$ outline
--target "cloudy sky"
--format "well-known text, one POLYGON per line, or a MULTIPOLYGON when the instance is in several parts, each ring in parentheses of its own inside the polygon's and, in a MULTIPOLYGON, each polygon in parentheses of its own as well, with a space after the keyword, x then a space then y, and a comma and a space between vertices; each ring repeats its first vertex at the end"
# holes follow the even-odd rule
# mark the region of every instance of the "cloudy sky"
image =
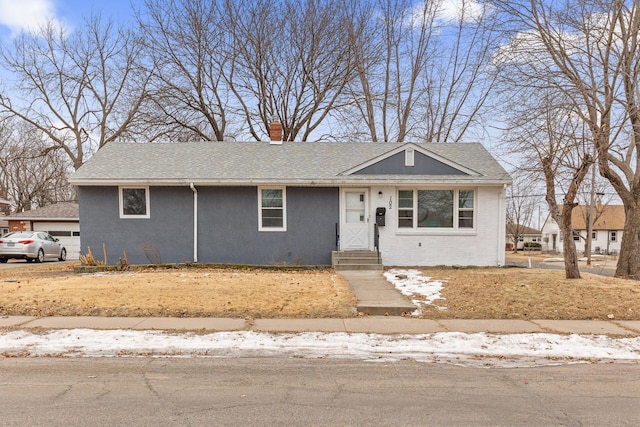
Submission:
POLYGON ((72 27, 82 20, 83 16, 88 16, 92 11, 100 11, 105 14, 124 19, 129 18, 131 14, 131 4, 142 3, 142 0, 23 0, 0 0, 0 29, 4 35, 14 34, 26 29, 35 28, 49 20, 53 20, 67 26, 72 27))
MULTIPOLYGON (((98 11, 119 19, 127 19, 131 17, 132 5, 138 6, 143 4, 144 0, 0 0, 0 34, 8 35, 15 34, 23 30, 36 28, 50 20, 58 22, 68 27, 72 27, 93 11, 98 11)), ((441 6, 441 12, 444 17, 452 17, 460 13, 462 4, 461 0, 444 0, 441 6)), ((467 16, 472 16, 481 9, 476 1, 467 1, 465 4, 467 16)))

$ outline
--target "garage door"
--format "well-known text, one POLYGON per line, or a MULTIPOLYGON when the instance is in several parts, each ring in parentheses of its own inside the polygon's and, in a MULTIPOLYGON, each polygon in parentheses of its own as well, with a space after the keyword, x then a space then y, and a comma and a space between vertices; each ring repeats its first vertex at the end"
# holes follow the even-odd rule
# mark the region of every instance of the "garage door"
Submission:
POLYGON ((67 250, 67 259, 71 260, 75 260, 79 259, 80 251, 80 237, 79 222, 34 222, 33 227, 35 231, 45 231, 51 234, 53 237, 58 238, 67 250))

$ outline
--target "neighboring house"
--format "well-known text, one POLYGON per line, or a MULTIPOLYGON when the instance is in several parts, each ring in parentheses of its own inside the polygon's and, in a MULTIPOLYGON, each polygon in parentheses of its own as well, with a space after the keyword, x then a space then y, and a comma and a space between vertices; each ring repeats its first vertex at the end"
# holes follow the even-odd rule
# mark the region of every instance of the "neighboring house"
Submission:
POLYGON ((90 246, 98 258, 105 243, 110 263, 116 262, 125 249, 130 263, 167 262, 226 263, 260 265, 283 264, 330 265, 334 250, 374 250, 378 240, 383 263, 387 265, 504 265, 505 191, 512 179, 481 144, 443 143, 436 144, 392 143, 272 142, 111 143, 102 148, 73 175, 70 182, 78 186, 82 248, 90 246))
POLYGON ((59 239, 65 247, 67 251, 67 260, 79 259, 80 247, 80 233, 79 210, 78 202, 60 202, 59 203, 48 205, 44 207, 18 213, 12 214, 7 217, 9 224, 9 231, 46 231, 54 237, 59 239))
MULTIPOLYGON (((613 254, 619 253, 625 219, 624 205, 598 205, 594 209, 595 213, 592 236, 592 253, 613 254)), ((585 242, 588 227, 586 221, 589 209, 589 205, 580 205, 573 208, 572 215, 573 238, 578 253, 583 253, 585 249, 585 242)), ((564 237, 560 231, 558 225, 549 214, 542 228, 543 239, 543 250, 560 253, 564 250, 562 241, 564 237)))
MULTIPOLYGON (((517 249, 521 251, 524 247, 525 242, 529 242, 542 243, 542 232, 533 228, 521 225, 516 225, 513 229, 520 231, 518 239, 517 249)), ((510 233, 510 227, 511 226, 507 225, 506 230, 506 241, 507 245, 513 245, 514 235, 510 233)))
POLYGON ((9 229, 8 221, 6 216, 4 212, 10 206, 11 202, 5 199, 0 198, 0 236, 2 236, 7 233, 8 233, 9 229))

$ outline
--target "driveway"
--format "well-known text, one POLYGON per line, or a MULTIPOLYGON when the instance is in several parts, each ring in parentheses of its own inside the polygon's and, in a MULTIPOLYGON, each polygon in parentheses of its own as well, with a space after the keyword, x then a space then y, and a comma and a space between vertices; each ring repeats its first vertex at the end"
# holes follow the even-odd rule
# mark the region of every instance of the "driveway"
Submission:
MULTIPOLYGON (((30 263, 25 260, 19 259, 11 259, 6 263, 0 263, 0 270, 24 267, 34 267, 39 265, 43 265, 32 262, 30 263)), ((47 264, 52 263, 59 263, 59 261, 46 261, 43 264, 47 264)), ((70 263, 74 261, 66 261, 63 263, 70 263)))

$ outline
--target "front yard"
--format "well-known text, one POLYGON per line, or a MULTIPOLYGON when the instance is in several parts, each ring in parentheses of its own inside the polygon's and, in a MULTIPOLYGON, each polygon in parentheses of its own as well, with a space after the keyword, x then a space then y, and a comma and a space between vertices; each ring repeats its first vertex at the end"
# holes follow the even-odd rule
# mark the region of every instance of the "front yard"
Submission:
MULTIPOLYGON (((331 270, 292 271, 216 269, 138 270, 122 273, 74 274, 69 263, 46 263, 0 270, 0 315, 71 316, 159 316, 184 317, 295 318, 339 317, 355 316, 355 299, 342 277, 331 270)), ((512 268, 423 268, 422 275, 443 283, 438 298, 423 306, 421 317, 429 318, 502 319, 577 319, 640 320, 640 283, 584 273, 581 280, 565 280, 563 270, 512 268)), ((412 299, 427 299, 416 294, 412 299)))

